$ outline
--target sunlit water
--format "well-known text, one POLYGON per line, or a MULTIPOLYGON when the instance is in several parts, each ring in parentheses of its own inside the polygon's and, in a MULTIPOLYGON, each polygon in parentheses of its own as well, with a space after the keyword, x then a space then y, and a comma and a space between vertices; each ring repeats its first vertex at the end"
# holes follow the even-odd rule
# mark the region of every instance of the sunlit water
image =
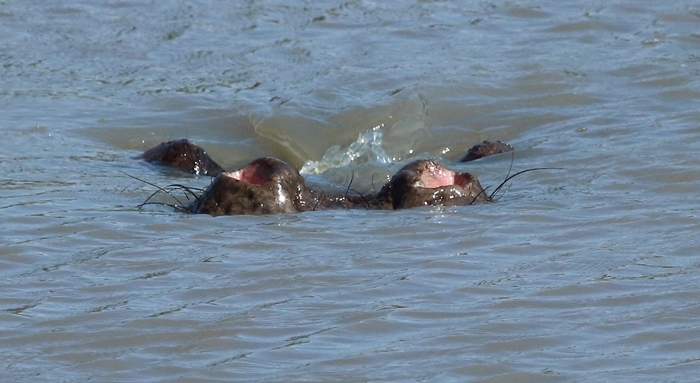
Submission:
POLYGON ((454 382, 685 381, 696 380, 700 366, 699 156, 700 132, 700 6, 692 1, 483 2, 371 1, 323 2, 123 1, 0 1, 0 124, 3 146, 0 157, 0 381, 54 382, 411 381, 454 382), (210 180, 144 164, 133 157, 161 141, 186 137, 199 143, 226 169, 233 170, 262 155, 277 156, 304 170, 314 187, 367 190, 379 186, 410 157, 435 157, 451 168, 478 174, 483 185, 497 185, 511 171, 537 167, 562 167, 515 177, 496 203, 476 206, 385 211, 329 211, 287 215, 217 217, 184 215, 164 206, 136 207, 156 190, 128 175, 162 186, 175 183, 204 188, 210 180), (510 141, 518 151, 467 164, 455 163, 470 146, 485 139, 510 141))

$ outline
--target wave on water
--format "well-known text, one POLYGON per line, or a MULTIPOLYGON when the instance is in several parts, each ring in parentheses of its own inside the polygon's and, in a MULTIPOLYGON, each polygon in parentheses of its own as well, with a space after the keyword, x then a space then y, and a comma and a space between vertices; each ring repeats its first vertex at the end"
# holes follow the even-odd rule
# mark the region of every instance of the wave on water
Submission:
POLYGON ((301 175, 316 174, 320 174, 330 169, 345 167, 352 164, 369 163, 374 163, 389 164, 393 162, 392 158, 388 156, 382 146, 383 128, 384 124, 376 126, 369 130, 360 133, 357 140, 353 142, 344 149, 339 145, 334 145, 329 148, 320 161, 307 161, 302 167, 300 171, 301 175))

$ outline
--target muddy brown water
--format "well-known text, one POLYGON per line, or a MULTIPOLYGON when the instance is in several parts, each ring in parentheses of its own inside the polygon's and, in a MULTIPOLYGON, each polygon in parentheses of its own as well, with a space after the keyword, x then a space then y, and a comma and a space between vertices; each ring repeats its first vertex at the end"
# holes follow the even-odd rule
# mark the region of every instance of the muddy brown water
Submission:
POLYGON ((484 2, 362 1, 333 2, 227 1, 120 2, 11 0, 0 3, 0 219, 0 382, 205 382, 534 381, 688 381, 696 378, 700 363, 700 221, 698 217, 700 181, 700 7, 693 1, 484 2), (182 215, 162 206, 135 209, 154 189, 125 175, 132 174, 159 185, 178 183, 204 188, 210 180, 140 163, 132 158, 160 141, 185 137, 200 143, 223 167, 233 170, 262 155, 273 155, 307 170, 307 183, 344 189, 354 173, 353 189, 375 188, 411 157, 434 157, 452 168, 477 174, 484 186, 497 184, 507 174, 512 157, 504 154, 469 164, 455 163, 470 146, 487 138, 515 144, 514 171, 534 167, 563 167, 563 171, 531 172, 513 180, 498 203, 475 206, 384 211, 330 211, 285 215, 220 217, 182 215))

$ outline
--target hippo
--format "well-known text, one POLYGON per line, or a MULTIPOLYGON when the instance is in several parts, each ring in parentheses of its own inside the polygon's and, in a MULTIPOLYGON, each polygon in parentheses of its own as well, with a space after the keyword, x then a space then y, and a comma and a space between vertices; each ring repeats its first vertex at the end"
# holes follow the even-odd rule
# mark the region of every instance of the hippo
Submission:
POLYGON ((512 145, 505 143, 501 141, 492 142, 488 141, 483 141, 483 142, 472 147, 458 162, 467 162, 476 160, 484 157, 507 152, 513 151, 515 149, 512 145))
MULTIPOLYGON (((189 140, 183 139, 163 143, 143 153, 140 157, 145 161, 196 174, 208 175, 215 177, 209 187, 187 206, 182 208, 185 212, 196 214, 209 214, 213 216, 243 214, 277 214, 329 209, 365 209, 392 210, 426 206, 456 206, 487 202, 492 199, 486 194, 477 177, 469 173, 451 171, 432 159, 417 159, 403 166, 380 190, 361 194, 334 194, 311 190, 297 170, 288 163, 272 157, 259 158, 239 170, 227 173, 201 148, 189 140)), ((479 151, 482 156, 498 153, 513 147, 500 141, 494 144, 486 141, 469 150, 479 151), (487 149, 474 149, 478 146, 487 149)))
POLYGON ((380 208, 389 208, 398 209, 425 206, 450 206, 469 205, 478 202, 487 202, 488 196, 475 176, 465 172, 459 173, 451 171, 433 160, 428 159, 414 160, 402 167, 380 191, 377 196, 380 208))
POLYGON ((194 143, 186 139, 181 139, 174 141, 164 142, 144 152, 140 158, 149 163, 154 163, 175 168, 182 171, 200 175, 208 175, 214 177, 223 172, 223 168, 218 164, 200 147, 194 143))
POLYGON ((290 213, 311 210, 314 203, 311 192, 307 187, 303 178, 292 166, 281 160, 270 157, 264 157, 255 160, 242 169, 232 172, 222 172, 218 174, 211 184, 187 209, 190 213, 205 213, 215 216, 221 215, 290 213))

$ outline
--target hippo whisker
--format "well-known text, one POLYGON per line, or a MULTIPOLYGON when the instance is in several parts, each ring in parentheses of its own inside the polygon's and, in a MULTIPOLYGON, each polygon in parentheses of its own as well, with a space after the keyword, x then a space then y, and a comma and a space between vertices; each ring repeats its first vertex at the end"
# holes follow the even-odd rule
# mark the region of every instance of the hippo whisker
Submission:
MULTIPOLYGON (((509 176, 512 170, 512 169, 514 162, 515 152, 512 152, 511 156, 511 160, 508 171, 506 175, 506 179, 503 183, 507 182, 509 176)), ((488 189, 492 187, 490 186, 487 187, 482 189, 471 202, 470 205, 473 205, 474 203, 480 195, 485 194, 488 189)), ((479 148, 481 144, 474 146, 470 151, 470 152, 475 151, 479 148)), ((493 201, 493 196, 495 192, 488 196, 487 201, 493 201)), ((504 184, 502 184, 498 186, 500 187, 504 184)), ((485 141, 483 142, 487 142, 489 141, 485 141)))
MULTIPOLYGON (((475 196, 469 204, 469 205, 473 205, 479 198, 481 196, 486 193, 486 192, 490 187, 491 186, 484 188, 477 194, 475 196)), ((486 200, 489 200, 490 202, 490 198, 486 200)))
MULTIPOLYGON (((156 187, 159 189, 154 192, 141 204, 137 206, 140 212, 145 205, 158 205, 167 206, 173 208, 178 211, 183 212, 189 212, 185 204, 172 194, 172 190, 183 190, 186 188, 179 186, 169 185, 164 188, 156 187), (164 193, 168 195, 175 200, 179 204, 173 204, 162 202, 150 202, 151 199, 155 197, 158 193, 164 193)), ((184 194, 189 202, 189 198, 186 193, 184 194)), ((192 193, 191 191, 188 192, 192 193)))
POLYGON ((312 211, 316 211, 320 203, 324 197, 325 196, 325 192, 323 191, 321 191, 320 197, 316 199, 314 206, 312 210, 312 211))
MULTIPOLYGON (((370 193, 368 192, 362 193, 355 191, 358 195, 362 201, 364 206, 365 206, 367 210, 371 209, 371 205, 368 199, 366 197, 365 199, 365 194, 370 193)), ((375 198, 376 198, 376 194, 373 194, 372 197, 375 198)))
POLYGON ((374 184, 374 178, 375 176, 379 176, 379 174, 375 172, 375 174, 374 172, 371 179, 372 189, 373 190, 377 190, 375 185, 374 184))
MULTIPOLYGON (((549 167, 543 167, 539 168, 532 168, 523 170, 511 175, 507 175, 503 182, 500 183, 488 197, 488 201, 492 201, 495 194, 509 181, 513 178, 524 173, 541 170, 562 170, 565 168, 549 167)), ((487 188, 483 190, 485 191, 487 188)))
MULTIPOLYGON (((499 184, 490 195, 489 194, 486 200, 489 201, 493 201, 496 193, 500 191, 505 184, 513 178, 521 174, 537 170, 563 170, 563 168, 548 167, 536 168, 532 168, 523 170, 511 175, 512 168, 514 163, 515 152, 512 152, 510 165, 504 181, 499 184)), ((480 195, 485 194, 487 190, 491 188, 490 185, 479 192, 469 205, 474 204, 480 195)), ((489 143, 487 140, 483 143, 489 143)), ((499 140, 498 144, 502 144, 499 140)), ((475 147, 479 146, 484 144, 480 144, 475 147)))
POLYGON ((189 187, 184 185, 178 184, 172 184, 165 186, 173 188, 169 190, 179 189, 184 191, 185 193, 184 194, 188 201, 190 200, 188 193, 195 199, 198 199, 205 189, 201 188, 193 187, 189 187), (199 191, 199 195, 193 191, 194 190, 199 191))
MULTIPOLYGON (((186 187, 185 185, 173 184, 163 187, 124 172, 122 173, 134 179, 157 189, 157 190, 147 197, 145 201, 137 206, 137 207, 140 212, 145 205, 161 205, 170 207, 182 212, 188 212, 185 204, 172 194, 172 190, 177 189, 184 190, 197 198, 199 197, 191 190, 198 190, 202 191, 204 189, 186 187), (159 193, 165 193, 175 200, 179 204, 172 204, 161 202, 148 202, 159 193)), ((185 192, 185 196, 189 201, 189 198, 185 192)))
POLYGON ((168 206, 180 211, 184 211, 184 204, 171 194, 170 191, 163 188, 160 188, 154 192, 142 203, 137 206, 139 212, 142 210, 143 206, 148 205, 154 205, 152 204, 159 205, 168 206), (178 202, 181 206, 174 204, 170 204, 162 202, 148 202, 160 192, 163 192, 169 195, 178 202))
POLYGON ((344 197, 347 201, 348 193, 350 190, 353 180, 354 180, 355 172, 356 171, 352 170, 351 178, 347 187, 344 197))

